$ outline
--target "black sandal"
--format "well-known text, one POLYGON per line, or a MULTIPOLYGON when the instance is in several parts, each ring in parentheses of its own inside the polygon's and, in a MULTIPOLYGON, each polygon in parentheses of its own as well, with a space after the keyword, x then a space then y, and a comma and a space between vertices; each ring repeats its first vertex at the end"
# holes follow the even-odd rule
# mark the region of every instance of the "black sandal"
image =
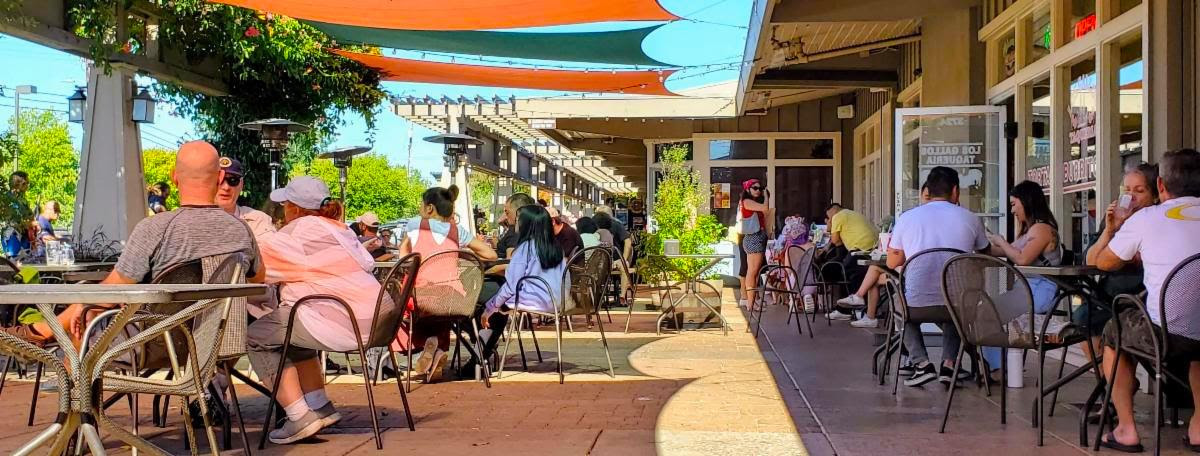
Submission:
POLYGON ((1144 448, 1142 444, 1138 443, 1133 445, 1128 445, 1122 444, 1116 440, 1113 433, 1111 431, 1101 439, 1101 446, 1121 452, 1128 453, 1139 453, 1144 452, 1144 448))
POLYGON ((1184 435, 1182 438, 1184 444, 1186 448, 1195 453, 1200 453, 1200 445, 1194 444, 1192 443, 1187 435, 1184 435))

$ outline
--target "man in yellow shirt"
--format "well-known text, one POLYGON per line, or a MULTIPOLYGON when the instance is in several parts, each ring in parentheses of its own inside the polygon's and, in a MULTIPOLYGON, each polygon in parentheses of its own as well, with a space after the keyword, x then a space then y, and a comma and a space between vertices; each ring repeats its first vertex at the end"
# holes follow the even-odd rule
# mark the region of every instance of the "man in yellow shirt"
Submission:
MULTIPOLYGON (((844 249, 841 261, 845 271, 850 290, 856 290, 860 285, 866 274, 866 268, 857 264, 857 260, 848 252, 859 251, 868 252, 874 249, 878 241, 878 232, 875 227, 866 217, 852 210, 844 208, 839 203, 832 203, 827 209, 826 214, 828 219, 831 244, 844 249)), ((853 315, 836 310, 829 314, 830 319, 851 320, 853 315)), ((864 317, 873 319, 874 315, 868 315, 864 317)))
POLYGON ((834 245, 844 245, 848 251, 870 251, 874 249, 878 240, 878 230, 862 215, 852 210, 844 208, 839 203, 832 203, 826 212, 829 222, 829 231, 831 235, 831 240, 834 245))

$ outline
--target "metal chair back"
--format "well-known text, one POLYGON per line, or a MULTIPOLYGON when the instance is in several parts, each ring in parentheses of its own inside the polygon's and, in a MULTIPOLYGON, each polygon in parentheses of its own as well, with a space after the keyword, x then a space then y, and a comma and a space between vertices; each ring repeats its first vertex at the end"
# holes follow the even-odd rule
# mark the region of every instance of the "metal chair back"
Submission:
POLYGON ((387 347, 394 339, 402 324, 409 300, 413 295, 415 280, 421 265, 419 254, 413 253, 400 259, 389 271, 382 282, 380 293, 378 297, 367 342, 364 348, 387 347))
POLYGON ((602 299, 611 275, 613 264, 614 249, 608 246, 598 245, 578 251, 569 259, 568 264, 573 264, 583 258, 583 267, 570 266, 564 270, 563 284, 570 283, 569 287, 564 287, 563 315, 578 315, 594 313, 602 299))
POLYGON ((472 252, 464 250, 449 250, 433 254, 420 260, 420 266, 417 272, 412 293, 415 308, 420 318, 437 317, 469 317, 473 315, 484 280, 484 269, 481 261, 472 252))
POLYGON ((1196 340, 1200 340, 1200 313, 1195 310, 1196 304, 1200 302, 1200 259, 1200 253, 1184 259, 1167 276, 1162 286, 1159 303, 1159 319, 1164 335, 1161 342, 1164 348, 1162 353, 1169 353, 1169 339, 1165 334, 1174 334, 1196 340))
POLYGON ((815 255, 817 250, 815 247, 805 248, 798 245, 792 245, 787 248, 786 253, 787 262, 793 273, 796 280, 794 284, 796 291, 802 292, 805 287, 815 285, 816 281, 814 274, 815 255))
POLYGON ((936 282, 911 283, 910 278, 936 279, 941 276, 943 268, 949 259, 964 252, 958 249, 946 248, 934 248, 919 252, 907 258, 900 272, 900 291, 893 303, 894 309, 907 321, 909 307, 924 307, 944 305, 944 297, 940 288, 936 282))
POLYGON ((963 340, 971 345, 1030 349, 1038 349, 1038 328, 1036 321, 1032 293, 1025 276, 1017 269, 1001 259, 987 255, 975 254, 962 254, 953 257, 944 266, 942 277, 944 296, 949 312, 963 340))

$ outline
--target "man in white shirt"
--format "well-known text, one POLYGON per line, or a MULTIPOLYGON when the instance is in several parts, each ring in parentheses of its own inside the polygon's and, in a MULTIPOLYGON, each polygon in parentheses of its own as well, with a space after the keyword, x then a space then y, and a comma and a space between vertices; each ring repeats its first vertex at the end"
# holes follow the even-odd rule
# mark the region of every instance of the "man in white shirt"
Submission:
MULTIPOLYGON (((1161 326, 1160 308, 1163 290, 1168 275, 1186 259, 1200 252, 1200 151, 1186 149, 1166 153, 1159 164, 1158 186, 1161 204, 1144 208, 1128 216, 1110 208, 1106 216, 1105 230, 1096 244, 1100 251, 1094 265, 1105 271, 1117 271, 1132 262, 1140 261, 1144 270, 1144 284, 1147 291, 1146 310, 1155 326, 1161 326)), ((1107 324, 1104 331, 1104 374, 1109 375, 1115 362, 1118 366, 1113 389, 1113 403, 1117 412, 1118 424, 1102 441, 1103 446, 1124 451, 1142 451, 1133 415, 1133 380, 1135 365, 1128 354, 1115 352, 1117 324, 1121 325, 1122 345, 1148 352, 1154 349, 1150 346, 1141 346, 1144 338, 1130 336, 1147 328, 1136 330, 1130 324, 1140 319, 1137 309, 1122 309, 1117 317, 1107 324)), ((1190 301, 1176 299, 1166 305, 1168 338, 1166 358, 1176 361, 1190 361, 1189 378, 1196 408, 1200 411, 1200 360, 1200 328, 1194 315, 1200 308, 1200 303, 1195 302, 1195 290, 1190 301)), ((1193 415, 1188 428, 1187 443, 1200 445, 1200 415, 1193 415)), ((1176 291, 1191 284, 1176 283, 1172 288, 1176 291)))
MULTIPOLYGON (((990 245, 982 221, 973 213, 959 205, 959 181, 957 172, 947 167, 936 167, 931 170, 922 189, 924 204, 901 214, 896 222, 888 248, 887 264, 890 268, 897 269, 904 265, 907 259, 929 249, 946 248, 966 252, 980 251, 990 245)), ((908 386, 921 386, 935 379, 950 383, 954 363, 961 341, 945 304, 940 285, 942 265, 953 255, 949 253, 932 253, 907 267, 905 296, 909 307, 909 319, 904 342, 914 374, 904 382, 908 386), (930 363, 919 322, 937 323, 943 332, 942 361, 940 368, 930 363)))

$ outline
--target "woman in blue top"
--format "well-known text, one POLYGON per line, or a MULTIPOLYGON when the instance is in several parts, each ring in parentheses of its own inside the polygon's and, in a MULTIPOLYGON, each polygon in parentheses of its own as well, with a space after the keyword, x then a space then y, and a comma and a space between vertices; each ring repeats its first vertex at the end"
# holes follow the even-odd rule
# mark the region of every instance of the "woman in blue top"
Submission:
MULTIPOLYGON (((515 309, 538 312, 552 313, 561 300, 566 260, 564 254, 554 241, 552 221, 546 209, 537 205, 528 205, 519 209, 517 219, 518 241, 505 272, 505 283, 493 297, 487 301, 482 310, 481 327, 486 328, 480 331, 484 344, 483 357, 490 357, 508 322, 507 313, 515 309), (549 287, 537 280, 526 280, 521 288, 519 303, 517 299, 516 288, 521 279, 527 276, 541 277, 549 287)), ((460 372, 460 376, 473 371, 476 360, 472 359, 460 372)))

